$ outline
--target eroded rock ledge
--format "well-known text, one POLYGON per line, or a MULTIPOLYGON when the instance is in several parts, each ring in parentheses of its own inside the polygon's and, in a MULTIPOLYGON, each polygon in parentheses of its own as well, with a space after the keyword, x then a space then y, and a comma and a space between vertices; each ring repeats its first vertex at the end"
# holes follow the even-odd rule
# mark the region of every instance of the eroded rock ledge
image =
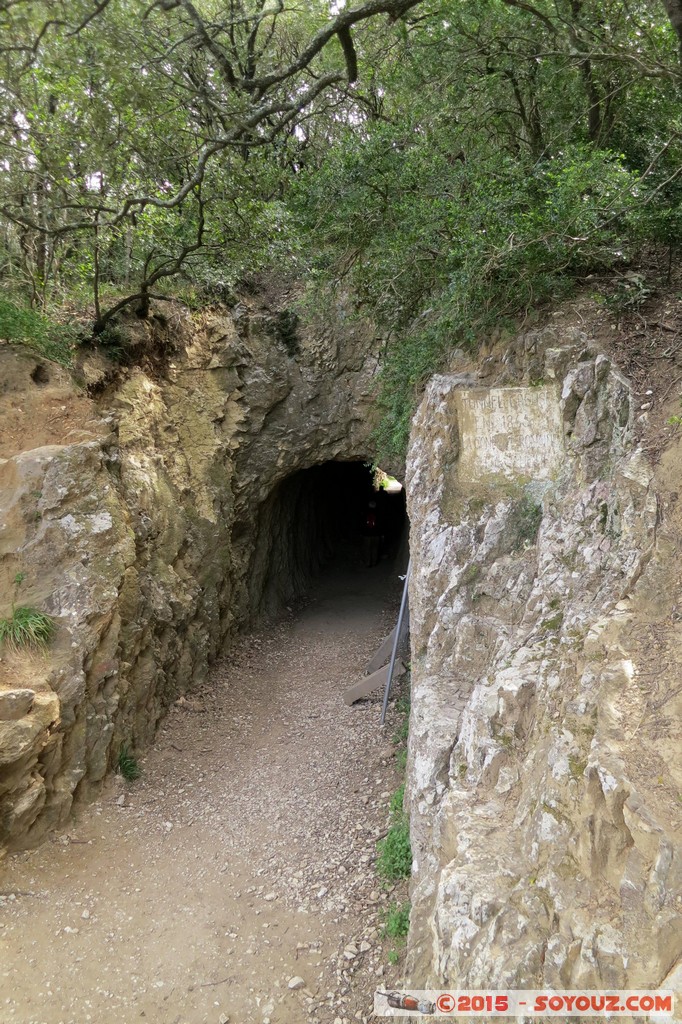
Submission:
MULTIPOLYGON (((258 612, 265 595, 272 601, 273 586, 266 587, 272 543, 277 545, 277 599, 291 597, 308 568, 304 544, 294 552, 274 527, 280 483, 293 472, 334 458, 365 459, 370 457, 371 406, 378 342, 362 324, 345 322, 342 307, 334 312, 334 326, 301 326, 294 343, 272 331, 272 314, 247 301, 230 314, 177 315, 161 371, 133 369, 95 405, 71 390, 63 372, 26 350, 0 349, 0 357, 12 372, 6 375, 7 420, 17 426, 17 454, 0 461, 0 578, 4 616, 10 613, 16 575, 22 577, 19 603, 36 606, 56 617, 57 638, 46 656, 0 652, 0 851, 32 844, 67 820, 74 802, 96 793, 124 743, 137 750, 149 742, 167 705, 205 676, 208 665, 238 628, 258 612), (78 405, 81 431, 56 433, 59 443, 44 445, 50 430, 31 431, 31 419, 45 408, 45 391, 32 403, 36 379, 58 381, 56 416, 72 401, 78 405), (21 433, 36 437, 41 446, 23 451, 21 433)), ((306 532, 305 507, 293 530, 306 532)))
POLYGON ((679 728, 682 627, 679 616, 681 515, 673 492, 680 462, 679 447, 665 456, 657 479, 632 440, 636 413, 628 382, 584 334, 546 330, 529 333, 520 345, 533 355, 537 388, 518 389, 514 431, 503 415, 510 393, 472 390, 471 376, 445 375, 431 381, 414 425, 407 470, 413 569, 411 584, 413 684, 408 777, 414 855, 409 971, 414 985, 472 988, 603 988, 676 987, 674 974, 682 949, 679 728), (496 405, 497 428, 489 420, 496 405))

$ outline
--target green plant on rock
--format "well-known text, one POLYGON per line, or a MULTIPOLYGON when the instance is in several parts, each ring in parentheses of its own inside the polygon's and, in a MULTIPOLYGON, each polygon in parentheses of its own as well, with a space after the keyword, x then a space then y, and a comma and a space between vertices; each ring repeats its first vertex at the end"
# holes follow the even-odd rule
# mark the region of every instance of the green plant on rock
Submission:
POLYGON ((411 906, 410 901, 400 904, 396 902, 391 903, 386 914, 383 930, 383 937, 397 939, 405 938, 409 930, 409 922, 411 906))
POLYGON ((537 537, 543 514, 542 506, 527 495, 524 495, 515 508, 518 540, 520 546, 534 543, 537 537))
POLYGON ((580 781, 583 777, 588 763, 586 758, 581 758, 574 755, 569 755, 568 758, 569 770, 572 778, 577 781, 580 781))
POLYGON ((13 608, 11 617, 0 619, 0 642, 15 650, 43 650, 52 638, 56 630, 55 622, 50 616, 31 607, 22 606, 13 608))
POLYGON ((545 630, 554 632, 559 631, 563 623, 564 617, 563 612, 559 612, 555 615, 542 621, 541 628, 545 630))
POLYGON ((117 767, 117 771, 125 780, 130 782, 135 781, 141 777, 141 769, 137 760, 129 750, 126 744, 122 745, 118 756, 117 767))
POLYGON ((462 573, 461 582, 465 585, 475 582, 480 574, 480 566, 474 563, 473 563, 462 573))

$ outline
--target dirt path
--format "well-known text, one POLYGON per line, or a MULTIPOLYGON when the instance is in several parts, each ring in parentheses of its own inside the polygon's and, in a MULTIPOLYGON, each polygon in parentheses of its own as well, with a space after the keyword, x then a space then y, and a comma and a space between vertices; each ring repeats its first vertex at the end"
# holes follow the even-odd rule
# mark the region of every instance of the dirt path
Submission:
POLYGON ((305 610, 269 631, 248 636, 215 671, 210 686, 172 709, 143 765, 143 778, 129 787, 116 778, 100 801, 84 811, 77 826, 33 852, 13 858, 0 873, 0 1021, 27 1024, 128 1024, 142 1019, 154 1024, 294 1024, 346 1022, 369 1019, 374 988, 392 975, 378 932, 389 895, 382 891, 373 870, 377 839, 387 828, 387 801, 400 780, 389 730, 380 734, 376 702, 347 709, 340 698, 392 624, 395 604, 386 607, 386 587, 399 582, 383 568, 329 575, 305 610), (297 977, 305 983, 293 990, 288 983, 297 977))

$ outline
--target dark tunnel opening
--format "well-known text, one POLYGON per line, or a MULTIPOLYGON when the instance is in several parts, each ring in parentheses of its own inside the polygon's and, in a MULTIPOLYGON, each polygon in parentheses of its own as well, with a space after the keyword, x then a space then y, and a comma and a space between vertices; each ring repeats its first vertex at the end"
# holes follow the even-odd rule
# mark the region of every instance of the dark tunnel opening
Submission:
POLYGON ((377 484, 377 478, 367 464, 355 461, 333 461, 296 472, 282 481, 263 504, 260 512, 256 548, 250 581, 252 606, 257 612, 271 614, 292 601, 307 595, 315 579, 322 574, 355 572, 366 576, 404 571, 408 556, 408 524, 404 488, 392 493, 377 484))

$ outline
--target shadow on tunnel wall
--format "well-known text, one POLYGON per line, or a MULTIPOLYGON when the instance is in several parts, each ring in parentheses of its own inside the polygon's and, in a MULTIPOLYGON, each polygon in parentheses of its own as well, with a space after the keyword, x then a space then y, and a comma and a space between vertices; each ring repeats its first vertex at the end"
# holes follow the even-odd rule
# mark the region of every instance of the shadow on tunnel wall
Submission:
POLYGON ((407 559, 407 523, 405 493, 391 494, 374 489, 372 472, 368 466, 360 462, 333 461, 296 472, 281 482, 264 502, 259 513, 257 535, 249 579, 250 605, 256 615, 273 615, 285 605, 306 595, 315 577, 325 570, 330 572, 355 570, 359 573, 376 572, 378 567, 368 568, 364 556, 371 501, 375 503, 376 528, 380 538, 380 564, 407 559))

